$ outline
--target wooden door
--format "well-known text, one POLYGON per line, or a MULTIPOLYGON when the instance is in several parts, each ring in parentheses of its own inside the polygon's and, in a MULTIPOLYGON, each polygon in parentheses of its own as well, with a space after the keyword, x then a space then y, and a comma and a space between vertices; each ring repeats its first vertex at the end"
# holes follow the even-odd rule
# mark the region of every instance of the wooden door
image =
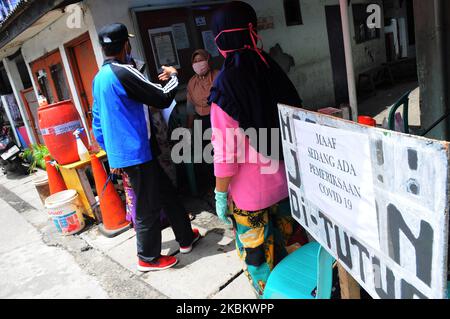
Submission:
POLYGON ((335 94, 335 100, 337 107, 341 104, 349 101, 348 90, 348 84, 346 67, 345 54, 342 26, 342 22, 340 12, 340 7, 336 5, 336 6, 325 6, 326 14, 326 18, 330 51, 333 75, 335 94))
POLYGON ((67 78, 59 51, 56 51, 45 56, 31 63, 31 68, 40 93, 46 97, 49 104, 51 104, 71 99, 71 95, 68 84, 67 78))
POLYGON ((385 33, 385 40, 386 48, 387 62, 390 62, 395 61, 396 55, 394 37, 394 33, 392 32, 388 32, 390 33, 385 33))
POLYGON ((88 32, 82 36, 68 44, 66 47, 68 54, 78 93, 80 97, 83 109, 87 119, 88 125, 91 126, 92 118, 93 95, 92 88, 92 84, 95 77, 98 72, 98 67, 91 41, 88 32))
POLYGON ((415 22, 414 7, 413 0, 407 0, 406 2, 407 10, 407 14, 408 34, 408 41, 410 46, 416 44, 415 29, 415 22))

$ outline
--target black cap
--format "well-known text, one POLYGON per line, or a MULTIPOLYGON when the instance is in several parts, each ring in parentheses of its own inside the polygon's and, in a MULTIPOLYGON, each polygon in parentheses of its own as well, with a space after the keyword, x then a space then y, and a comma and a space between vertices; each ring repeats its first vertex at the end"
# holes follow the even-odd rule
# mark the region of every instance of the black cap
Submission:
POLYGON ((130 38, 134 38, 135 36, 129 33, 127 27, 123 24, 119 23, 115 23, 103 27, 98 34, 100 43, 102 46, 104 45, 122 43, 126 42, 130 38))

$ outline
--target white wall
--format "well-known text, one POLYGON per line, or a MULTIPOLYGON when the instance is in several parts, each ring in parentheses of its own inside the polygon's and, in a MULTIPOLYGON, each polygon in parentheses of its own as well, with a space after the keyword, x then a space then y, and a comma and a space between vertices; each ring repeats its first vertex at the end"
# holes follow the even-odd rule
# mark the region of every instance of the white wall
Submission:
POLYGON ((262 0, 247 0, 255 9, 259 17, 268 17, 273 16, 274 20, 274 29, 264 30, 259 33, 262 37, 265 49, 268 50, 276 44, 279 43, 284 52, 292 56, 295 61, 295 65, 289 73, 289 76, 298 90, 304 101, 305 106, 311 107, 320 106, 329 106, 333 105, 334 97, 334 90, 326 21, 325 14, 324 1, 311 0, 301 1, 301 5, 303 25, 286 27, 283 3, 282 1, 262 0))

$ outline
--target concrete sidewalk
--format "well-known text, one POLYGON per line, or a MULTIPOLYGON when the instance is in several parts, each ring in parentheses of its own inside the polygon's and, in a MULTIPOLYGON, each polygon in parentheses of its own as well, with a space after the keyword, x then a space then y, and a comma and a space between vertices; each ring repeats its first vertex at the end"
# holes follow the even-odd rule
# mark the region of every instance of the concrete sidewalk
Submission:
MULTIPOLYGON (((45 244, 60 248, 49 253, 47 259, 58 258, 60 254, 71 254, 78 264, 81 271, 75 274, 75 278, 81 278, 83 273, 97 281, 105 293, 86 296, 94 298, 172 298, 195 299, 213 298, 228 299, 256 299, 247 278, 242 271, 242 264, 237 255, 231 229, 223 225, 215 215, 205 211, 197 215, 192 227, 198 228, 204 237, 196 246, 191 254, 181 256, 171 228, 163 230, 163 253, 177 256, 181 262, 174 268, 166 271, 143 274, 136 271, 136 241, 134 229, 112 239, 101 236, 96 225, 88 227, 79 235, 64 237, 57 234, 45 211, 32 182, 33 177, 12 177, 0 176, 0 197, 10 209, 33 225, 35 229, 42 237, 45 244)), ((191 201, 186 206, 196 212, 199 206, 191 201)), ((27 298, 38 298, 42 295, 30 293, 27 298)), ((4 263, 4 267, 12 267, 12 263, 4 263)), ((6 287, 11 287, 12 282, 5 282, 6 287)), ((6 235, 0 238, 7 241, 6 235)), ((83 298, 82 294, 73 296, 83 298)), ((9 221, 10 217, 1 216, 9 221)), ((22 267, 20 272, 26 272, 22 267)))
MULTIPOLYGON (((367 99, 359 103, 359 111, 360 115, 367 115, 375 118, 377 124, 381 125, 384 119, 388 117, 390 111, 393 104, 399 100, 406 92, 411 91, 409 98, 409 126, 419 127, 421 126, 420 93, 419 84, 415 81, 410 81, 408 82, 400 83, 392 87, 378 89, 376 96, 367 99)), ((403 108, 397 110, 403 115, 403 108)))

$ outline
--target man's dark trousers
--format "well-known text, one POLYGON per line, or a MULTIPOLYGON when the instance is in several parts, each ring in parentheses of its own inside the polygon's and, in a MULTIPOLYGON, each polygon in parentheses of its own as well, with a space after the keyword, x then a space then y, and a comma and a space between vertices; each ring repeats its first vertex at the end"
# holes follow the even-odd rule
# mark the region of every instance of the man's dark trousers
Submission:
POLYGON ((129 176, 130 182, 136 197, 136 213, 135 228, 137 235, 137 243, 138 257, 145 262, 150 262, 161 255, 161 233, 160 218, 161 208, 165 212, 170 222, 178 243, 183 247, 190 246, 194 238, 189 217, 179 199, 176 191, 169 179, 156 159, 146 163, 130 167, 124 169, 125 173, 129 176))

